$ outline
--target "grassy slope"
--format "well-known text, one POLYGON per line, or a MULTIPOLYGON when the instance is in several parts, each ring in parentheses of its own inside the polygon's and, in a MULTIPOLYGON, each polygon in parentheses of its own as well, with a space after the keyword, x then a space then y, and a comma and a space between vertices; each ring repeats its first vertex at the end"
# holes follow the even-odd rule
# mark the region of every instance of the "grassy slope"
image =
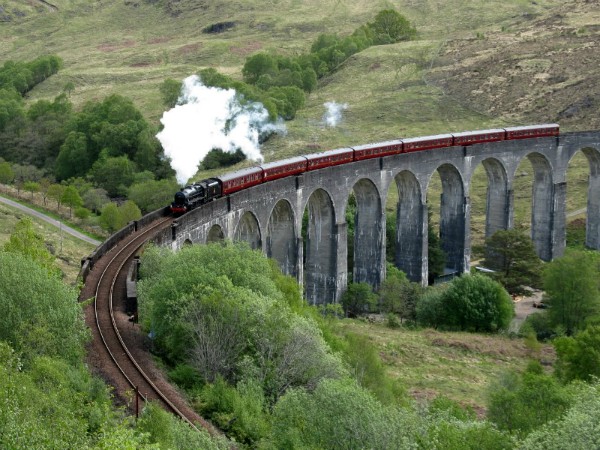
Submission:
POLYGON ((535 350, 528 348, 522 339, 509 339, 509 337, 455 332, 440 332, 430 329, 423 330, 391 329, 383 325, 358 321, 344 321, 341 326, 346 329, 367 336, 378 350, 388 374, 407 388, 409 393, 416 399, 429 399, 442 395, 474 408, 479 414, 485 411, 487 386, 503 372, 510 370, 523 370, 528 358, 538 358, 545 363, 552 363, 555 358, 552 347, 547 345, 535 350))
MULTIPOLYGON (((65 281, 70 284, 75 283, 77 275, 80 269, 80 264, 81 258, 93 252, 94 246, 81 241, 64 232, 62 234, 59 229, 45 222, 35 218, 32 218, 35 229, 39 234, 43 236, 46 244, 55 256, 58 264, 65 274, 65 281)), ((2 247, 6 241, 8 241, 16 223, 24 214, 19 211, 4 204, 0 204, 0 247, 2 247)))

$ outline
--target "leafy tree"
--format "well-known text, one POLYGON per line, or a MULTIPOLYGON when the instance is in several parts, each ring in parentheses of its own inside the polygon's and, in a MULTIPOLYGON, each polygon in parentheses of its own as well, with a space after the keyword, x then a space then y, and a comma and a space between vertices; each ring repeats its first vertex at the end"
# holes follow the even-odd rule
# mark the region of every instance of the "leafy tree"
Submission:
POLYGON ((591 381, 595 378, 600 378, 600 325, 593 325, 571 337, 560 337, 553 342, 558 356, 557 371, 560 378, 566 381, 577 380, 591 381))
POLYGON ((48 188, 47 192, 47 196, 56 201, 57 203, 57 209, 60 210, 62 199, 63 194, 66 188, 65 186, 58 184, 51 184, 48 188))
POLYGON ((259 382, 268 401, 273 402, 292 386, 305 386, 312 389, 324 378, 338 376, 343 371, 339 360, 331 354, 314 322, 293 313, 286 298, 298 297, 300 293, 284 293, 277 287, 282 285, 281 280, 273 275, 274 268, 262 254, 252 251, 247 246, 227 245, 189 246, 174 254, 163 249, 149 249, 144 252, 141 273, 143 280, 138 284, 140 321, 147 327, 151 327, 155 336, 155 345, 171 363, 185 362, 196 368, 205 380, 214 382, 219 376, 230 382, 250 378, 259 382), (184 279, 194 279, 194 283, 179 283, 184 279))
POLYGON ((547 264, 543 273, 544 289, 547 295, 546 300, 550 307, 547 312, 553 325, 561 325, 569 336, 584 328, 586 321, 600 312, 600 287, 598 281, 600 274, 600 261, 597 255, 591 252, 571 250, 566 252, 564 256, 556 259, 547 264))
POLYGON ((544 374, 541 365, 536 362, 532 362, 525 373, 521 377, 515 373, 507 373, 491 387, 488 408, 488 416, 500 429, 525 434, 551 421, 559 418, 569 407, 572 401, 568 389, 560 385, 556 379, 550 375, 544 374))
POLYGON ((344 448, 349 449, 374 448, 409 448, 416 445, 416 434, 420 428, 420 418, 411 410, 383 406, 365 390, 352 381, 344 380, 323 380, 312 393, 298 388, 290 391, 279 401, 274 410, 272 444, 273 448, 344 448))
POLYGON ((463 275, 450 283, 447 289, 443 290, 439 297, 432 296, 424 300, 425 304, 421 311, 421 319, 425 325, 437 326, 442 325, 454 329, 473 331, 497 331, 508 327, 514 314, 512 301, 510 297, 500 284, 482 275, 463 275), (428 306, 426 302, 433 302, 428 306))
POLYGON ((407 279, 405 274, 395 267, 388 263, 386 271, 387 275, 379 290, 380 304, 383 312, 392 313, 398 315, 401 319, 416 322, 417 317, 416 312, 417 305, 423 293, 423 288, 417 283, 412 283, 407 279))
POLYGON ((15 175, 11 167, 10 163, 3 161, 4 162, 0 162, 0 183, 5 184, 10 184, 14 179, 15 175))
POLYGON ((50 273, 54 275, 60 275, 61 271, 56 264, 54 256, 50 253, 44 241, 44 237, 35 231, 32 220, 26 217, 17 222, 14 230, 9 239, 4 245, 3 250, 6 252, 20 254, 36 262, 43 267, 50 273))
POLYGON ((512 294, 525 294, 529 292, 526 286, 539 287, 542 264, 536 253, 531 239, 519 230, 515 229, 498 231, 486 239, 485 243, 486 249, 485 266, 496 271, 491 276, 500 283, 512 294))
POLYGON ((252 84, 256 83, 260 76, 265 74, 272 75, 277 73, 278 69, 276 59, 270 55, 265 53, 258 53, 248 58, 247 58, 243 68, 242 73, 246 82, 252 84))
POLYGON ((135 171, 135 164, 129 160, 127 156, 120 156, 118 157, 110 157, 102 158, 94 163, 91 173, 98 186, 106 190, 109 196, 114 197, 126 195, 127 189, 133 182, 135 171))
POLYGON ((40 187, 39 191, 41 194, 43 201, 44 206, 46 206, 47 199, 48 195, 48 191, 52 183, 51 179, 47 177, 45 177, 40 180, 39 185, 40 187))
POLYGON ((372 33, 374 38, 374 43, 378 45, 384 44, 388 44, 411 39, 416 35, 416 30, 404 16, 394 10, 389 9, 380 11, 376 16, 373 22, 368 25, 369 29, 372 33))
POLYGON ((128 190, 128 198, 135 202, 143 212, 150 212, 170 204, 173 200, 174 193, 178 191, 179 187, 176 181, 172 179, 166 179, 162 180, 152 180, 136 183, 130 186, 128 190))
POLYGON ((119 228, 123 227, 128 223, 132 221, 140 219, 142 217, 141 212, 138 206, 132 200, 128 200, 122 204, 119 208, 119 213, 121 222, 119 228))
POLYGON ((564 449, 575 450, 586 450, 594 448, 600 448, 600 433, 598 433, 598 425, 600 421, 600 384, 596 381, 593 385, 578 384, 575 401, 571 408, 566 411, 563 417, 534 430, 521 442, 519 448, 523 450, 560 450, 564 449))
POLYGON ((160 85, 159 89, 162 99, 164 106, 168 108, 172 108, 176 106, 178 99, 181 94, 182 83, 179 81, 171 79, 167 79, 160 85))
POLYGON ((377 297, 373 292, 371 286, 367 283, 350 283, 347 289, 343 294, 341 300, 342 305, 347 315, 352 317, 369 312, 373 309, 376 304, 377 297))
POLYGON ((55 172, 56 176, 60 181, 68 178, 85 175, 90 168, 93 162, 89 154, 88 145, 88 139, 84 133, 74 131, 69 133, 64 143, 61 147, 56 161, 55 172))
POLYGON ((39 192, 40 190, 40 184, 34 181, 28 181, 24 183, 23 188, 25 191, 30 192, 31 196, 31 199, 33 199, 33 194, 39 192))
POLYGON ((108 202, 102 209, 100 219, 100 223, 102 227, 112 233, 121 228, 121 216, 119 212, 118 206, 112 202, 108 202))
POLYGON ((61 197, 61 202, 69 207, 69 215, 71 218, 73 208, 79 207, 83 205, 83 201, 80 196, 78 190, 73 186, 67 186, 64 191, 61 197))
POLYGON ((221 151, 221 149, 213 148, 205 156, 200 165, 200 170, 210 170, 222 167, 228 167, 246 159, 245 155, 240 148, 233 153, 221 151))
MULTIPOLYGON (((91 210, 97 214, 99 214, 104 206, 105 205, 110 202, 106 190, 99 188, 95 188, 87 191, 82 197, 84 206, 91 210)), ((132 198, 134 201, 136 200, 132 198)))
MULTIPOLYGON (((38 354, 60 358, 70 361, 79 361, 84 352, 83 344, 88 336, 80 307, 77 301, 77 293, 48 271, 47 252, 43 257, 44 268, 38 264, 43 251, 37 237, 23 239, 19 236, 18 242, 10 240, 7 246, 11 253, 0 251, 0 322, 0 341, 8 342, 14 349, 28 355, 38 354)), ((27 222, 22 222, 28 237, 32 237, 27 222)))

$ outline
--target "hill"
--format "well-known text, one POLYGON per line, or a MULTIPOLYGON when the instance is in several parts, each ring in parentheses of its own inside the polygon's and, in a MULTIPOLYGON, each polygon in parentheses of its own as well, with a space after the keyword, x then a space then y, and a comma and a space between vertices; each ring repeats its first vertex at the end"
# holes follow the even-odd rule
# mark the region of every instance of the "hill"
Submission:
MULTIPOLYGON (((288 136, 272 139, 263 149, 267 160, 315 150, 398 137, 511 124, 560 121, 564 129, 591 129, 600 126, 593 114, 598 100, 597 48, 600 18, 592 2, 547 0, 532 2, 513 0, 503 2, 417 1, 405 0, 393 5, 417 26, 418 38, 410 42, 368 48, 342 64, 338 71, 322 80, 295 121, 288 122, 288 136), (322 119, 326 100, 348 104, 342 124, 334 129, 323 126, 322 119)), ((241 68, 246 57, 259 50, 292 55, 307 51, 319 33, 349 34, 387 5, 362 0, 358 2, 273 0, 267 4, 258 1, 114 0, 91 2, 66 0, 19 2, 10 0, 1 4, 0 59, 30 59, 46 53, 58 54, 65 61, 65 68, 30 92, 29 99, 53 98, 71 81, 75 87, 70 96, 76 106, 89 99, 100 99, 113 92, 131 97, 138 108, 156 125, 163 111, 158 87, 165 78, 181 79, 207 66, 241 79, 241 68)))

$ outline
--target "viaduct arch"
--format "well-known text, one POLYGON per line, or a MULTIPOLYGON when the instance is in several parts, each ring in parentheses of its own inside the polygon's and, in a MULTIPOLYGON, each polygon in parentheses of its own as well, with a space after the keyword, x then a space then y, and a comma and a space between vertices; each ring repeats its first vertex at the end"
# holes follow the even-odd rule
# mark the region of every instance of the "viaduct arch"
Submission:
POLYGON ((204 243, 228 239, 245 241, 278 262, 283 272, 296 277, 304 288, 306 298, 312 304, 323 304, 338 301, 348 282, 347 255, 347 225, 345 217, 349 197, 353 193, 356 199, 353 279, 377 286, 385 278, 385 201, 391 188, 398 191, 395 264, 412 280, 424 283, 427 279, 427 240, 428 218, 426 201, 427 189, 432 176, 437 170, 442 182, 440 221, 440 236, 443 248, 448 254, 448 266, 459 272, 468 271, 470 258, 470 183, 474 171, 481 163, 488 177, 485 235, 513 226, 514 182, 517 166, 528 157, 534 172, 532 199, 532 238, 538 255, 545 260, 550 260, 564 253, 566 214, 566 173, 569 161, 580 149, 588 160, 590 169, 588 191, 586 245, 600 250, 600 131, 561 134, 559 138, 552 137, 494 142, 401 154, 330 167, 262 184, 214 201, 179 218, 170 230, 157 238, 157 242, 177 250, 187 242, 204 243), (303 219, 307 221, 305 238, 302 237, 303 219))

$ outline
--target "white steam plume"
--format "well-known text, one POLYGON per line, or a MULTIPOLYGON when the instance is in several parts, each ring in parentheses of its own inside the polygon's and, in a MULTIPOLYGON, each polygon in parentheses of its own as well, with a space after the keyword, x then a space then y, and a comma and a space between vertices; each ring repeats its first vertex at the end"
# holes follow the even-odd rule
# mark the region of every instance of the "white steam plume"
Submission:
POLYGON ((342 119, 342 112, 348 108, 348 104, 346 103, 341 104, 334 102, 327 102, 322 106, 325 106, 326 110, 325 114, 323 116, 323 121, 326 126, 332 127, 336 127, 342 119))
POLYGON ((259 146, 259 139, 270 133, 285 133, 285 127, 282 123, 276 124, 269 122, 268 112, 261 103, 252 103, 241 105, 234 89, 222 89, 203 85, 199 77, 194 75, 183 80, 182 93, 177 106, 163 114, 161 121, 164 127, 157 135, 166 155, 171 158, 171 166, 176 172, 178 182, 183 185, 196 173, 198 165, 212 148, 218 148, 226 152, 234 152, 239 148, 250 159, 261 162, 263 158, 259 146))

